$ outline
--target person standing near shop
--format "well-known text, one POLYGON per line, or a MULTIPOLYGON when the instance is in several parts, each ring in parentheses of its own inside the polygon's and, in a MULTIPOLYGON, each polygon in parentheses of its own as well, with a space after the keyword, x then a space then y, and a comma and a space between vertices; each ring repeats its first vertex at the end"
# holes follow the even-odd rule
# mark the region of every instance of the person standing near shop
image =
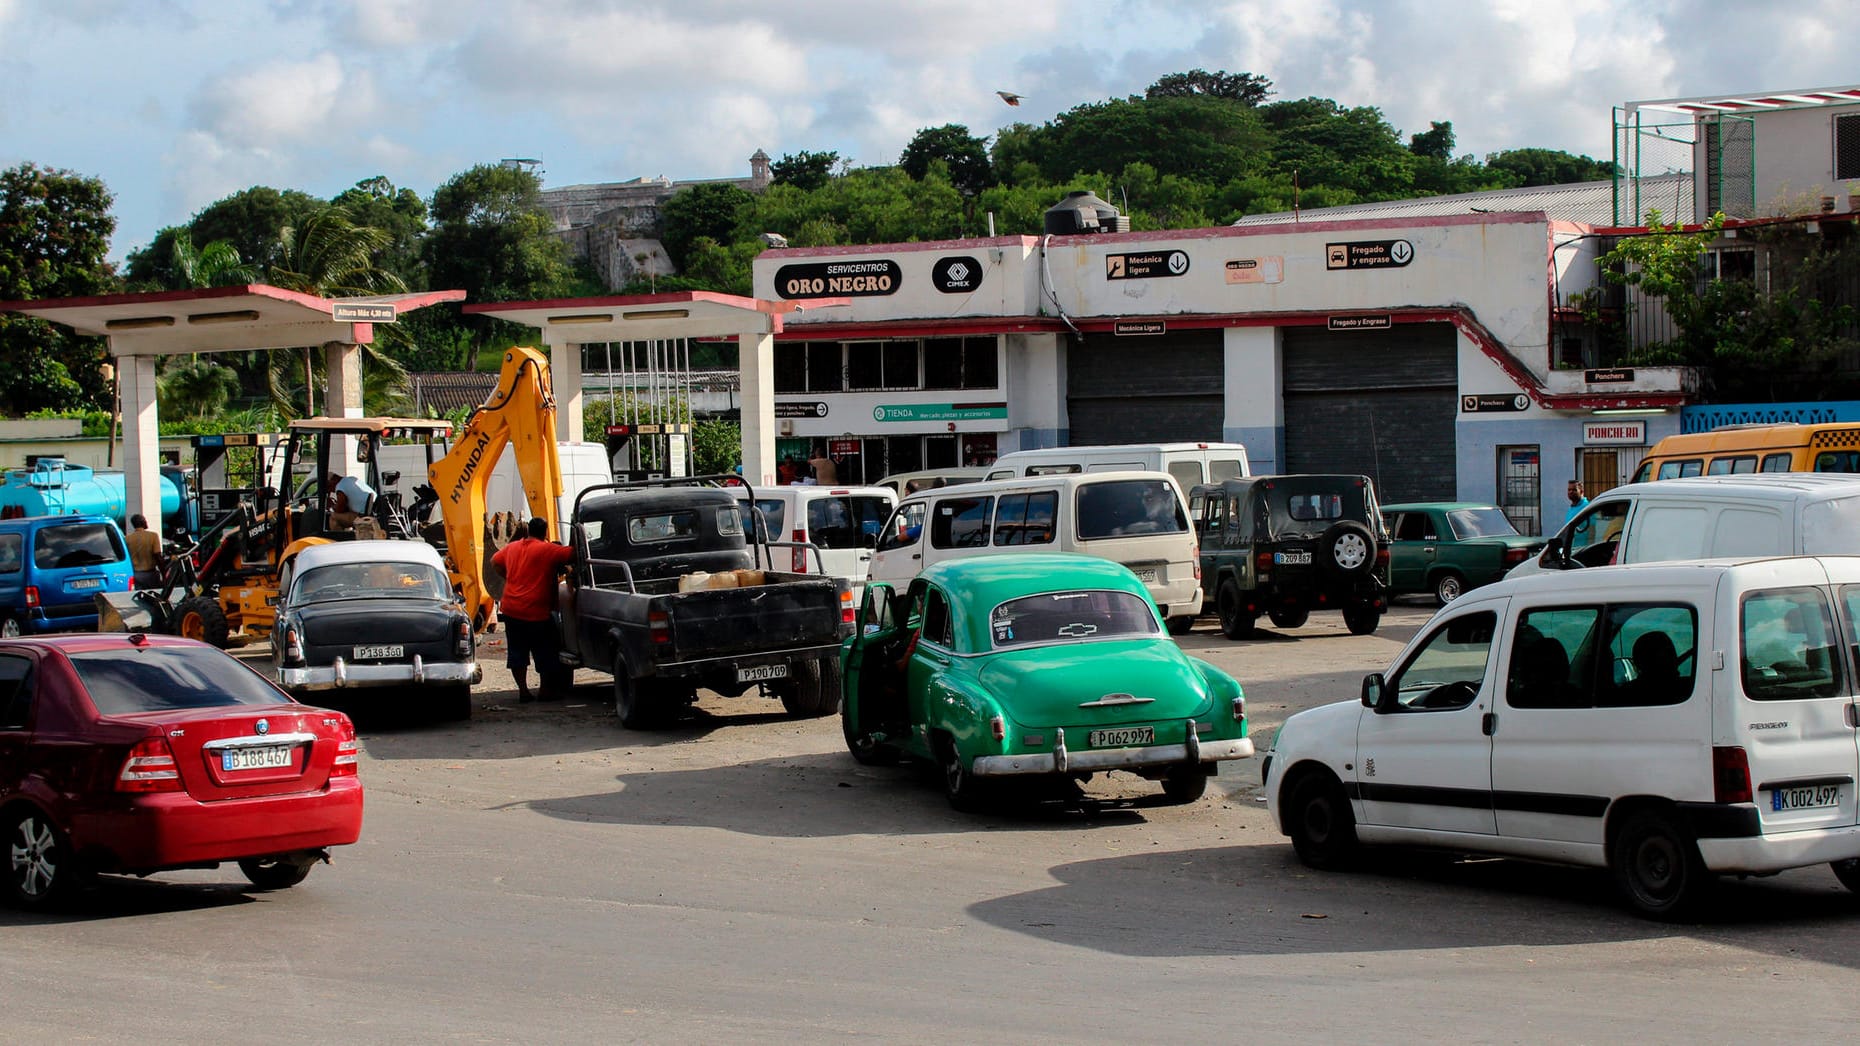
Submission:
POLYGON ((159 534, 151 530, 145 515, 135 514, 130 517, 131 531, 126 538, 137 589, 150 590, 160 587, 162 556, 162 543, 159 534))
POLYGON ((1583 485, 1578 481, 1573 480, 1568 483, 1567 495, 1570 506, 1565 520, 1566 524, 1585 508, 1589 502, 1584 491, 1583 485))
POLYGON ((808 465, 817 484, 822 485, 833 485, 838 482, 836 465, 832 458, 828 456, 826 448, 822 446, 817 449, 817 456, 809 460, 808 465))
POLYGON ((538 516, 529 521, 526 535, 498 550, 492 558, 493 567, 506 579, 499 605, 499 616, 504 622, 508 652, 508 663, 518 688, 520 702, 529 703, 536 699, 528 684, 528 664, 533 659, 538 667, 540 692, 545 699, 563 696, 552 684, 562 670, 559 659, 559 637, 550 615, 555 603, 557 575, 572 557, 572 547, 549 540, 548 523, 538 516))

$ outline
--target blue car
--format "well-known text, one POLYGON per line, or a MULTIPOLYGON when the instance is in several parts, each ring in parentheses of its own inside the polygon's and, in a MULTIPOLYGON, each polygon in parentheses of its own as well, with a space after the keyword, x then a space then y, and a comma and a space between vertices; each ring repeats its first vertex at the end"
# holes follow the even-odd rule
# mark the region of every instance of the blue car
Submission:
POLYGON ((0 519, 0 637, 59 631, 96 631, 98 619, 96 600, 97 593, 129 591, 133 583, 133 571, 123 534, 114 520, 102 515, 69 515, 0 519))

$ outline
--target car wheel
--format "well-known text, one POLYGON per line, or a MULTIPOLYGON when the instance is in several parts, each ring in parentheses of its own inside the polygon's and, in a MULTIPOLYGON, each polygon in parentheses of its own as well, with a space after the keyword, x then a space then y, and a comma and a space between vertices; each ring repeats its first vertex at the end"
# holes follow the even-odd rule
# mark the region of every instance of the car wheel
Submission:
POLYGON ((1165 796, 1173 802, 1184 804, 1196 802, 1203 797, 1207 788, 1208 776, 1203 765, 1173 767, 1163 778, 1161 783, 1165 796))
POLYGON ((1382 615, 1372 607, 1345 609, 1342 615, 1348 631, 1353 635, 1372 635, 1377 629, 1382 615))
POLYGON ((1358 846, 1352 810, 1340 784, 1326 773, 1313 771, 1302 774, 1293 782, 1282 801, 1282 818, 1297 855, 1308 866, 1322 871, 1346 866, 1354 856, 1358 846))
POLYGON ((9 614, 0 618, 0 638, 17 638, 23 633, 17 617, 9 614))
POLYGON ((1830 866, 1839 881, 1851 892, 1860 893, 1860 859, 1847 859, 1831 862, 1830 866))
POLYGON ((256 889, 263 890, 287 889, 301 883, 309 873, 315 861, 295 856, 242 859, 238 861, 239 868, 256 889))
POLYGON ((1369 572, 1373 568, 1376 556, 1375 539, 1367 526, 1352 520, 1343 520, 1329 528, 1319 540, 1319 550, 1325 566, 1338 573, 1351 575, 1369 572))
POLYGON ((41 909, 51 906, 79 888, 83 877, 72 862, 68 842, 64 834, 46 815, 34 808, 22 807, 6 820, 8 899, 16 906, 28 909, 41 909))
POLYGON ((1440 606, 1445 606, 1464 594, 1464 581, 1460 576, 1454 573, 1448 572, 1440 575, 1436 580, 1434 588, 1435 599, 1440 606))
POLYGON ((1166 625, 1168 633, 1173 636, 1182 636, 1190 634, 1196 619, 1193 615, 1184 614, 1166 618, 1166 625))
POLYGON ((1238 586, 1230 582, 1222 586, 1217 597, 1217 610, 1222 632, 1226 638, 1238 640, 1248 638, 1253 635, 1257 615, 1246 611, 1238 586))
POLYGON ((938 735, 938 758, 945 794, 954 809, 964 812, 977 812, 983 808, 985 786, 972 772, 970 763, 960 752, 954 741, 946 735, 938 735))
POLYGON ((778 691, 786 713, 795 718, 815 718, 837 711, 840 694, 840 671, 836 658, 798 662, 791 664, 789 680, 778 691))
POLYGON ((1649 810, 1630 814, 1615 834, 1609 862, 1618 887, 1634 911, 1648 918, 1667 920, 1681 918, 1695 907, 1709 878, 1694 841, 1665 813, 1649 810))
POLYGON ((1286 629, 1293 629, 1301 627, 1309 620, 1309 610, 1304 608, 1294 609, 1275 609, 1268 612, 1269 617, 1275 627, 1286 629))
POLYGON ((188 598, 181 603, 176 612, 175 629, 177 635, 204 642, 223 649, 229 647, 230 629, 224 609, 215 597, 202 595, 188 598))
POLYGON ((657 725, 658 705, 647 692, 641 681, 631 678, 628 667, 624 660, 616 659, 613 675, 616 712, 621 725, 627 729, 642 730, 650 729, 657 725))

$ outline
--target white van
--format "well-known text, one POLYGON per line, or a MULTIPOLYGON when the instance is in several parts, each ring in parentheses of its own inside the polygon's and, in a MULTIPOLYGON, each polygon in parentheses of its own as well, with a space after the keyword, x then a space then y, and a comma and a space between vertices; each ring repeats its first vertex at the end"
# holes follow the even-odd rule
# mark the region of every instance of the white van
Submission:
POLYGON ((1244 445, 1233 443, 1166 443, 1059 447, 1010 452, 999 457, 985 475, 988 480, 1041 475, 1119 471, 1163 471, 1172 474, 1184 490, 1251 474, 1244 445))
MULTIPOLYGON (((820 550, 818 562, 809 550, 797 546, 790 554, 791 563, 782 567, 797 573, 821 572, 853 581, 856 604, 866 576, 877 536, 898 501, 896 493, 887 488, 875 486, 838 487, 810 485, 760 486, 754 489, 756 517, 768 540, 812 544, 820 550)), ((740 502, 749 500, 743 487, 731 487, 740 502)))
POLYGON ((1652 918, 1677 918, 1698 899, 1713 874, 1765 874, 1828 861, 1844 886, 1860 893, 1860 755, 1855 726, 1860 685, 1860 557, 1797 557, 1640 565, 1509 579, 1468 593, 1439 611, 1388 667, 1364 679, 1359 698, 1298 712, 1279 729, 1265 765, 1268 808, 1305 863, 1324 869, 1346 863, 1361 843, 1398 843, 1610 868, 1629 905, 1652 918))
MULTIPOLYGON (((602 444, 583 442, 558 443, 558 456, 563 478, 563 494, 558 501, 558 518, 565 522, 570 518, 576 496, 588 487, 615 482, 606 449, 602 444)), ((486 499, 487 513, 512 512, 520 520, 527 520, 531 515, 518 472, 515 448, 507 445, 486 481, 486 499)), ((390 470, 399 472, 398 482, 384 487, 400 494, 402 506, 410 506, 414 500, 414 487, 427 483, 428 469, 425 447, 414 445, 391 445, 380 448, 379 465, 384 477, 390 470)), ((449 448, 436 444, 432 450, 436 462, 449 448)))
POLYGON ((1575 567, 1720 557, 1813 554, 1860 554, 1860 476, 1810 473, 1775 473, 1674 479, 1621 486, 1600 494, 1547 543, 1542 554, 1515 567, 1508 577, 1575 567))
POLYGON ((904 585, 931 564, 968 555, 1038 551, 1076 552, 1111 560, 1131 568, 1143 581, 1175 634, 1185 633, 1201 610, 1202 598, 1198 547, 1181 486, 1171 475, 1153 470, 1052 476, 975 483, 921 491, 902 500, 879 536, 868 579, 904 585))

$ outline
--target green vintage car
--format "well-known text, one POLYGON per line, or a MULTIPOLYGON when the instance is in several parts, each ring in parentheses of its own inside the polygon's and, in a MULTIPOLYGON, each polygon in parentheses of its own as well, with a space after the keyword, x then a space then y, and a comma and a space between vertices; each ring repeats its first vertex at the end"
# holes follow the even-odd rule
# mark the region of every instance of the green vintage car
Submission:
POLYGON ((992 785, 1020 774, 1086 779, 1096 771, 1125 770, 1162 783, 1166 796, 1183 803, 1200 799, 1219 761, 1252 756, 1240 685, 1208 662, 1190 657, 1166 634, 1161 615, 1142 582, 1126 567, 1110 561, 1072 554, 1011 554, 946 561, 923 571, 902 593, 882 581, 867 585, 855 632, 843 645, 842 728, 851 753, 862 764, 889 764, 907 756, 936 762, 951 804, 965 811, 986 803, 992 785))
POLYGON ((1500 508, 1476 503, 1441 502, 1388 505, 1381 510, 1392 538, 1390 573, 1392 594, 1431 593, 1442 607, 1472 589, 1497 581, 1516 565, 1536 556, 1544 546, 1545 538, 1521 536, 1500 508))

